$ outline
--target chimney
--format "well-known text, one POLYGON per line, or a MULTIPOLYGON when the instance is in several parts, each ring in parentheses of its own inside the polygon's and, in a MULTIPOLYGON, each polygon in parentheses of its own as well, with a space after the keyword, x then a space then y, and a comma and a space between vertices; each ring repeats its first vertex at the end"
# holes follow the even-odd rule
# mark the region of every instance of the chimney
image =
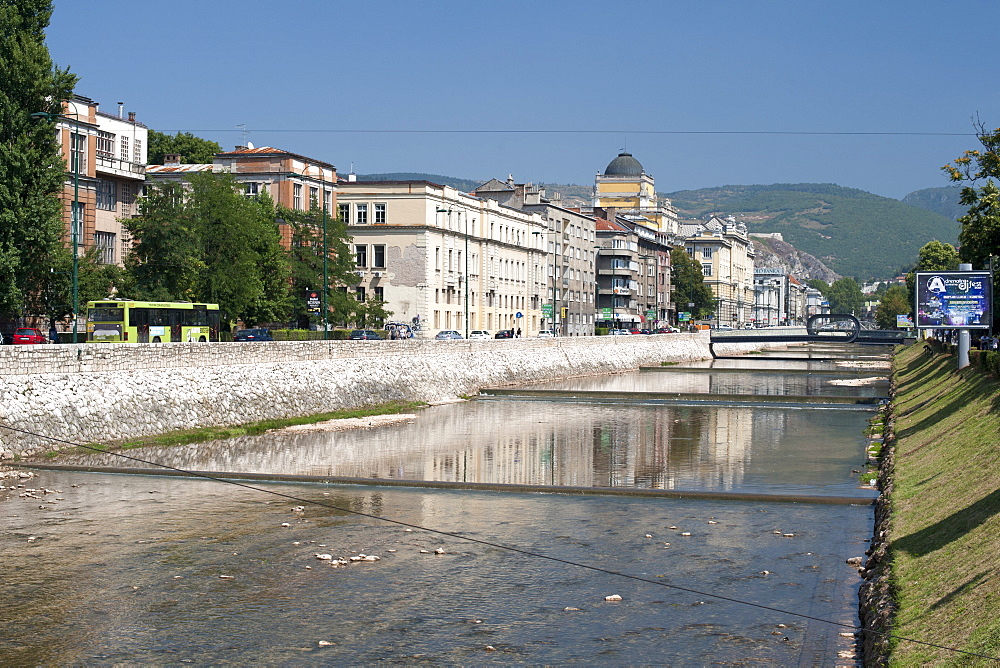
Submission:
POLYGON ((164 154, 164 165, 179 165, 181 156, 178 154, 175 153, 171 154, 164 154))
POLYGON ((123 118, 124 110, 123 112, 124 102, 120 101, 117 103, 119 108, 118 113, 119 120, 123 118))
POLYGON ((129 113, 128 111, 128 121, 132 123, 136 122, 135 116, 135 112, 134 111, 130 111, 129 113))

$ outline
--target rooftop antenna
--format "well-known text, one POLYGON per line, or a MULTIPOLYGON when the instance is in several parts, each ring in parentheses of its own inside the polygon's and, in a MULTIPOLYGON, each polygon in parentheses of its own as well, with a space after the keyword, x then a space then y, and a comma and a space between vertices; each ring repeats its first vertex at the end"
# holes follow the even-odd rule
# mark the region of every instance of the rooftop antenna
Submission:
POLYGON ((235 126, 242 129, 242 138, 241 145, 246 147, 246 138, 247 134, 246 129, 246 123, 242 123, 235 126))

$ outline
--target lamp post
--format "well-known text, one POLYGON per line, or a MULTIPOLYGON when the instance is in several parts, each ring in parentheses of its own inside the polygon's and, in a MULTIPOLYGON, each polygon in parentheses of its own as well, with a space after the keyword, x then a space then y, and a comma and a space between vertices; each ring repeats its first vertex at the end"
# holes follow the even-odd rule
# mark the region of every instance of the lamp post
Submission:
MULTIPOLYGON (((468 283, 469 279, 468 262, 468 215, 466 215, 463 231, 464 241, 464 274, 463 278, 464 288, 464 322, 465 338, 468 339, 469 335, 469 290, 468 283)), ((437 207, 436 213, 448 213, 449 231, 451 227, 451 215, 453 210, 451 208, 445 209, 437 207)), ((458 211, 460 216, 462 211, 458 211)))
MULTIPOLYGON (((71 216, 71 233, 73 249, 72 262, 72 299, 73 321, 73 343, 78 343, 78 251, 80 226, 82 222, 79 218, 79 182, 80 160, 79 152, 74 150, 74 141, 78 146, 80 134, 78 113, 72 113, 75 130, 70 136, 69 159, 73 163, 74 181, 74 192, 71 216)), ((69 115, 40 112, 31 113, 29 118, 38 119, 44 118, 52 121, 61 118, 69 120, 69 115)))
POLYGON ((322 202, 322 219, 323 241, 323 283, 322 300, 324 335, 324 340, 327 340, 329 336, 328 317, 328 259, 327 236, 327 215, 326 196, 327 192, 324 181, 323 185, 322 202))
MULTIPOLYGON (((557 333, 556 328, 557 298, 556 275, 556 258, 555 249, 553 246, 552 253, 552 308, 550 328, 554 337, 557 333)), ((544 232, 540 231, 533 231, 532 235, 550 235, 559 233, 555 230, 549 230, 544 232)), ((547 249, 546 254, 547 259, 549 254, 547 249)))

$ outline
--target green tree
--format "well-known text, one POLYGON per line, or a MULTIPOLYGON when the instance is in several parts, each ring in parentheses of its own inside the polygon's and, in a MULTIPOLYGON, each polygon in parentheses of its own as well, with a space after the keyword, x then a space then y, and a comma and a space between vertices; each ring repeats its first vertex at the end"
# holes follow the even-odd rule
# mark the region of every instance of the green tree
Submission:
POLYGON ((883 295, 875 311, 875 319, 877 326, 881 329, 896 329, 896 315, 907 315, 911 313, 910 302, 906 289, 902 286, 897 284, 889 287, 883 295))
POLYGON ((198 137, 190 133, 182 132, 172 135, 149 130, 147 142, 148 152, 148 164, 162 165, 166 154, 179 154, 181 163, 204 164, 212 163, 215 155, 223 151, 221 146, 216 142, 198 137))
POLYGON ((151 183, 140 207, 140 216, 122 222, 134 237, 133 248, 128 263, 137 297, 145 299, 202 301, 219 304, 223 322, 228 323, 240 319, 249 325, 282 320, 287 317, 289 304, 288 285, 289 273, 288 258, 281 246, 274 206, 268 197, 247 198, 243 187, 229 174, 197 173, 189 177, 188 185, 151 183))
POLYGON ((865 301, 864 296, 854 278, 844 277, 831 284, 825 296, 830 302, 831 313, 838 314, 860 314, 865 301))
POLYGON ((673 300, 678 312, 685 311, 690 311, 693 319, 698 319, 711 314, 714 310, 714 296, 709 286, 704 283, 704 277, 700 263, 690 257, 684 248, 679 246, 671 249, 671 275, 673 300), (693 303, 695 307, 687 307, 688 303, 693 303))
MULTIPOLYGON (((288 225, 291 231, 291 246, 288 252, 292 280, 292 317, 304 328, 313 317, 322 324, 322 315, 316 316, 307 312, 304 297, 307 290, 321 290, 324 272, 323 257, 324 241, 323 237, 324 221, 323 211, 314 204, 309 211, 289 209, 279 206, 277 214, 278 220, 288 225)), ((350 237, 345 221, 330 217, 327 213, 325 246, 327 255, 326 270, 329 286, 342 286, 357 283, 354 258, 350 250, 350 237)), ((343 322, 357 309, 352 295, 335 295, 327 289, 328 322, 343 322)))
POLYGON ((935 240, 926 244, 919 250, 917 263, 913 270, 906 273, 906 284, 909 302, 914 304, 915 296, 915 271, 945 271, 956 270, 960 262, 959 253, 952 245, 935 240))
POLYGON ((828 292, 830 285, 821 279, 811 279, 806 282, 808 286, 817 290, 824 295, 828 292))
POLYGON ((962 188, 960 201, 963 206, 968 207, 968 213, 958 219, 962 227, 959 235, 960 255, 963 261, 973 264, 974 268, 986 268, 990 263, 990 258, 1000 254, 1000 192, 994 179, 1000 179, 1000 127, 990 132, 983 123, 977 119, 974 126, 982 148, 965 151, 963 155, 942 168, 953 182, 963 182, 969 184, 962 188))
POLYGON ((47 311, 47 299, 60 300, 53 295, 53 269, 69 255, 66 245, 61 203, 58 197, 66 178, 67 166, 60 153, 52 120, 38 120, 31 117, 32 113, 62 114, 64 100, 71 98, 76 76, 54 66, 44 42, 44 33, 52 13, 51 0, 0 0, 0 93, 0 318, 9 320, 25 314, 41 315, 47 311))

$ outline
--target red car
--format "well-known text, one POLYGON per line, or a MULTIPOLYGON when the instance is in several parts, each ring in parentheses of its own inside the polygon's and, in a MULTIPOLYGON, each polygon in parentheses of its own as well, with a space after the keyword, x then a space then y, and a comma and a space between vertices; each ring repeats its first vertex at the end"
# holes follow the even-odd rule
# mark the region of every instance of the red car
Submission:
POLYGON ((17 328, 14 333, 12 339, 13 344, 41 344, 46 343, 46 339, 37 328, 17 328))

